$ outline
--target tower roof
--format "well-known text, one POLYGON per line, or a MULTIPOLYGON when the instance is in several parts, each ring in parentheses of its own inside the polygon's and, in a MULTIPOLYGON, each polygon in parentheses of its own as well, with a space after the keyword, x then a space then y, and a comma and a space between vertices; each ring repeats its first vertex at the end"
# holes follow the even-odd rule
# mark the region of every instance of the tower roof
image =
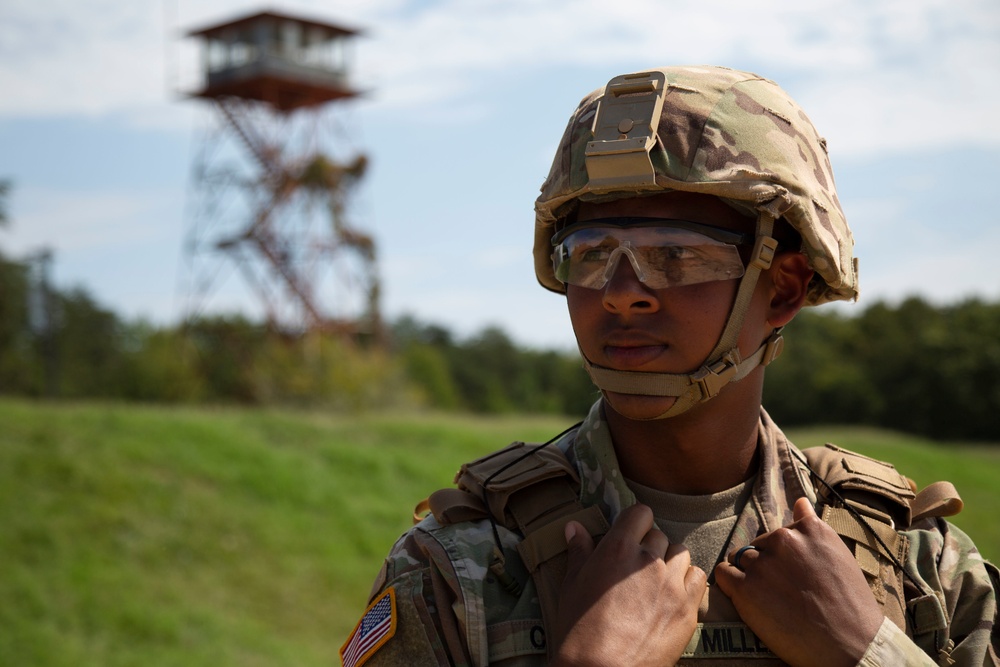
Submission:
POLYGON ((328 32, 330 37, 341 36, 354 36, 361 35, 362 31, 326 21, 322 21, 270 10, 265 10, 227 21, 192 30, 187 33, 187 37, 203 37, 208 38, 217 37, 231 30, 248 27, 263 20, 286 21, 297 23, 305 27, 317 28, 328 32))

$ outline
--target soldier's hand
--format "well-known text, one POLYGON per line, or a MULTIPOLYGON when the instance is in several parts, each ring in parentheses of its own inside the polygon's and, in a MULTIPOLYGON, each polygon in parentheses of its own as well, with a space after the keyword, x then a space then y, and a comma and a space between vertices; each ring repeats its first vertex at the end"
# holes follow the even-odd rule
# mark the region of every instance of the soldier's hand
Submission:
POLYGON ((636 505, 624 510, 597 546, 581 524, 567 523, 568 568, 560 596, 557 621, 552 638, 557 649, 555 665, 670 665, 677 661, 695 631, 698 606, 705 590, 706 574, 690 564, 690 554, 683 545, 670 545, 665 535, 654 527, 652 510, 643 505, 636 505))
POLYGON ((807 499, 801 497, 794 505, 794 523, 757 538, 752 543, 759 551, 748 550, 741 556, 739 570, 732 565, 733 554, 715 568, 716 581, 721 590, 730 597, 743 620, 770 649, 790 665, 831 666, 857 664, 880 627, 884 617, 855 559, 836 532, 820 519, 807 499))

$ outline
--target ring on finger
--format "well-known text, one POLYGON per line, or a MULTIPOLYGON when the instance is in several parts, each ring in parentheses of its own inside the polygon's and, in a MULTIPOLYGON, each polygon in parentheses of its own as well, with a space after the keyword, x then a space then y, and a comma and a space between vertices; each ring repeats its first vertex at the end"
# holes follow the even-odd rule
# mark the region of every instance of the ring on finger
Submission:
POLYGON ((748 545, 741 548, 735 552, 732 563, 733 567, 734 567, 742 572, 746 571, 741 566, 741 559, 745 552, 749 550, 757 551, 759 553, 758 547, 752 545, 748 545))

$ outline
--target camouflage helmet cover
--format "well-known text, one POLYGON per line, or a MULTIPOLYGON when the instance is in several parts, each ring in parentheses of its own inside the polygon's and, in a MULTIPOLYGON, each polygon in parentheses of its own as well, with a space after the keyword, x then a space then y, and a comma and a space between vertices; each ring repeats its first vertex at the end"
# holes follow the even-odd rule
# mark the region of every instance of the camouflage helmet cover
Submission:
POLYGON ((548 289, 563 293, 566 287, 555 278, 551 261, 551 237, 582 201, 607 200, 673 190, 715 195, 752 215, 757 210, 788 221, 799 233, 815 274, 807 298, 807 305, 858 298, 857 267, 853 254, 853 238, 837 197, 826 145, 800 107, 776 84, 757 75, 714 66, 667 67, 619 77, 584 98, 569 121, 536 204, 534 259, 538 281, 548 289), (630 172, 621 160, 629 148, 649 156, 645 174, 630 172), (632 122, 637 103, 629 103, 628 97, 643 98, 643 84, 657 94, 644 96, 649 102, 646 121, 632 122), (627 105, 616 117, 609 109, 620 97, 627 105), (597 127, 601 105, 609 105, 602 127, 597 127), (589 156, 604 154, 603 172, 589 156))

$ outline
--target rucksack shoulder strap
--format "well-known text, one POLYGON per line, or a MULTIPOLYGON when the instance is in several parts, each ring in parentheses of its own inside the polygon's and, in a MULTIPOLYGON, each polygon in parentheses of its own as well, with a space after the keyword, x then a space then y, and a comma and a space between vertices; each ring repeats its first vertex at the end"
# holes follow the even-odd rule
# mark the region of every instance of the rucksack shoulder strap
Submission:
POLYGON ((893 465, 832 445, 802 450, 810 470, 826 483, 816 482, 816 491, 821 504, 834 504, 833 489, 840 493, 848 503, 860 508, 866 515, 885 520, 885 514, 895 529, 904 530, 926 518, 954 516, 962 511, 964 504, 953 484, 946 481, 935 482, 918 491, 915 483, 898 472, 893 465))
POLYGON ((820 447, 815 447, 802 450, 811 470, 823 482, 815 482, 817 495, 822 504, 837 504, 836 492, 865 514, 902 528, 909 527, 911 519, 910 503, 915 497, 915 484, 897 471, 893 465, 843 449, 831 444, 820 447))
MULTIPOLYGON (((516 548, 535 585, 544 625, 552 628, 557 608, 558 594, 567 568, 567 547, 564 534, 565 524, 572 519, 580 522, 596 541, 611 528, 598 506, 584 507, 579 498, 579 476, 559 447, 532 445, 517 441, 503 449, 462 466, 455 478, 457 487, 437 491, 419 505, 414 518, 429 509, 439 523, 444 525, 473 520, 490 519, 524 536, 516 548)), ((498 551, 489 567, 501 581, 509 580, 503 566, 503 555, 498 551)))
POLYGON ((948 482, 938 482, 917 493, 915 483, 902 475, 890 464, 828 444, 803 450, 810 471, 813 475, 820 517, 837 532, 852 551, 885 615, 900 628, 919 632, 919 628, 907 628, 906 611, 910 606, 912 615, 926 607, 927 596, 921 596, 908 603, 905 595, 902 565, 905 561, 909 545, 908 537, 902 532, 921 519, 954 515, 962 509, 962 502, 953 485, 948 482))

